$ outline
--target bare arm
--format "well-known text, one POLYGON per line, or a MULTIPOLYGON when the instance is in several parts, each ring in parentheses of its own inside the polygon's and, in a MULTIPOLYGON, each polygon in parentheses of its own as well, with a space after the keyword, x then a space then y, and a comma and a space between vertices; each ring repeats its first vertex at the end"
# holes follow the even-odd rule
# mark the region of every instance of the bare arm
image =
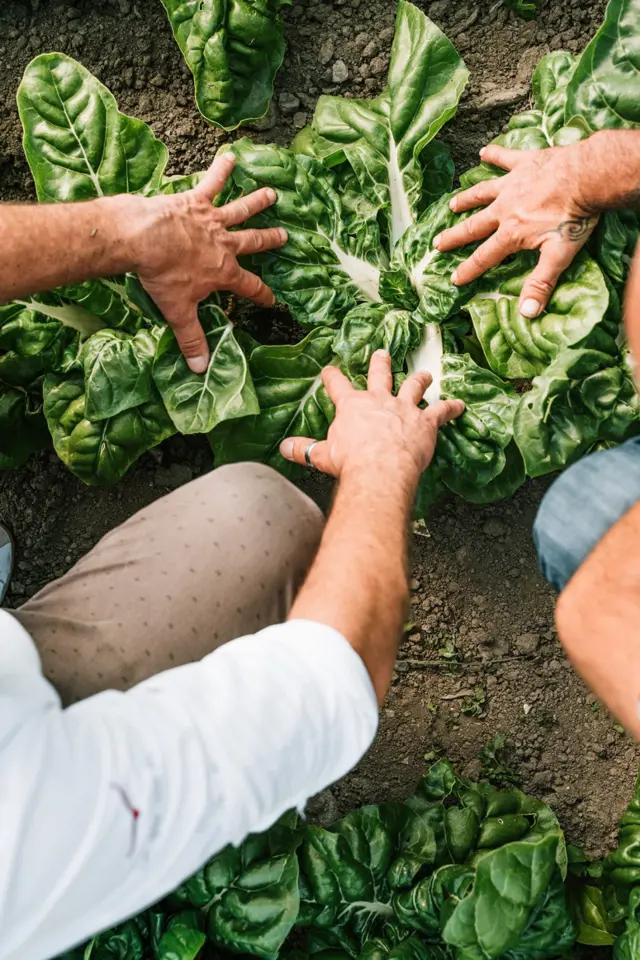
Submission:
MULTIPOLYGON (((340 479, 335 501, 316 559, 290 613, 290 619, 304 618, 331 626, 345 636, 364 661, 381 703, 389 685, 408 601, 407 562, 408 529, 418 480, 432 459, 439 426, 460 415, 465 407, 460 401, 440 401, 424 410, 417 406, 431 380, 430 374, 414 374, 403 383, 397 397, 392 396, 391 360, 387 353, 378 350, 371 360, 367 391, 356 391, 342 373, 331 366, 323 372, 324 383, 337 409, 327 440, 312 447, 312 461, 315 467, 340 479)), ((310 438, 285 439, 280 449, 284 456, 303 465, 310 438)))
POLYGON ((560 639, 574 665, 587 684, 600 698, 631 734, 640 740, 640 503, 631 509, 607 534, 579 569, 560 596, 556 611, 556 620, 560 639))
POLYGON ((524 284, 520 299, 521 314, 530 318, 537 317, 547 304, 559 277, 587 241, 596 225, 600 213, 608 209, 640 206, 640 131, 603 131, 578 144, 537 151, 517 151, 490 144, 481 153, 482 160, 508 171, 506 176, 482 182, 452 198, 451 207, 457 214, 480 206, 484 208, 435 239, 434 244, 441 252, 455 249, 471 242, 484 241, 454 273, 454 283, 461 286, 475 279, 510 255, 522 249, 540 249, 540 262, 524 284))
POLYGON ((231 231, 227 228, 238 225, 275 202, 275 192, 266 188, 216 209, 211 202, 220 191, 233 167, 234 157, 227 153, 216 158, 207 174, 193 190, 177 195, 148 198, 126 195, 81 203, 53 205, 0 205, 0 302, 83 280, 135 271, 173 329, 192 370, 202 373, 208 365, 209 349, 197 316, 197 304, 215 290, 229 290, 267 307, 273 303, 273 294, 258 277, 240 268, 236 256, 279 247, 286 241, 286 232, 279 228, 231 231))

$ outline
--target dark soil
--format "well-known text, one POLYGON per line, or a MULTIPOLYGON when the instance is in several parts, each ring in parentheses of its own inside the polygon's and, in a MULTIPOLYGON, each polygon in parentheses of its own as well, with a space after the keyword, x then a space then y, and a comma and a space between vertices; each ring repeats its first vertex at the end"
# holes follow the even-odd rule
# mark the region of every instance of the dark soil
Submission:
MULTIPOLYGON (((640 753, 573 674, 554 633, 554 598, 537 571, 530 529, 546 483, 529 483, 512 501, 483 509, 459 501, 442 504, 413 539, 413 602, 411 619, 375 746, 356 771, 314 803, 314 814, 328 820, 357 804, 404 796, 433 756, 448 755, 465 773, 480 774, 479 751, 498 731, 507 734, 510 763, 522 779, 523 788, 553 804, 571 838, 599 855, 615 842, 617 820, 630 796, 640 753)), ((190 77, 174 42, 159 0, 4 0, 0 12, 0 198, 25 201, 35 195, 22 149, 14 95, 25 64, 37 53, 58 49, 76 56, 114 91, 122 109, 149 122, 170 148, 172 173, 204 168, 225 136, 207 125, 195 112, 190 77)), ((21 553, 10 601, 15 606, 64 571, 104 533, 150 501, 213 466, 205 442, 172 439, 143 459, 115 489, 88 489, 68 473, 51 453, 40 454, 23 470, 0 477, 0 513, 14 526, 21 553)), ((582 49, 602 17, 605 0, 543 0, 539 22, 523 23, 489 0, 427 3, 417 0, 456 42, 473 76, 460 111, 445 132, 459 169, 472 164, 480 146, 500 131, 508 115, 526 105, 531 70, 542 54, 556 48, 582 49)), ((394 4, 387 0, 296 0, 286 14, 287 58, 278 79, 271 118, 253 136, 285 143, 310 118, 316 97, 323 91, 358 96, 373 94, 383 85, 393 31, 394 4), (333 83, 343 72, 338 60, 347 68, 347 81, 333 83)), ((271 339, 269 315, 252 318, 260 339, 271 339)), ((307 483, 320 499, 328 498, 328 485, 313 479, 307 483)), ((279 313, 276 322, 279 336, 287 321, 279 313)))

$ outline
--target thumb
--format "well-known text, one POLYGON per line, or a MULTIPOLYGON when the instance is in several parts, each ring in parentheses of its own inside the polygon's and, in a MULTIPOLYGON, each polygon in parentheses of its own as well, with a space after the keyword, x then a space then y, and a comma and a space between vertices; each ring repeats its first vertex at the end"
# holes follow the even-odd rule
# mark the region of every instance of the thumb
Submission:
POLYGON ((197 374, 204 374, 208 367, 210 356, 209 346, 198 317, 196 305, 191 305, 184 311, 179 313, 172 311, 170 315, 165 311, 165 318, 172 329, 182 353, 191 371, 197 374))
POLYGON ((519 300, 519 309, 522 316, 529 319, 534 319, 539 316, 546 307, 562 272, 569 266, 577 252, 575 245, 562 242, 556 240, 543 244, 538 264, 525 281, 519 300))

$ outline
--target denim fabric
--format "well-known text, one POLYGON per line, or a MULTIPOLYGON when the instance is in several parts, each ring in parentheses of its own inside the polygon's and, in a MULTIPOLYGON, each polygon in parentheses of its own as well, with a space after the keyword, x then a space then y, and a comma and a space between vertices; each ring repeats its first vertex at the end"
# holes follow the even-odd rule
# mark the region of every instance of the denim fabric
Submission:
POLYGON ((628 441, 620 447, 596 453, 586 457, 565 471, 553 484, 542 501, 534 526, 534 538, 543 575, 560 592, 578 568, 606 533, 640 498, 640 437, 628 441))

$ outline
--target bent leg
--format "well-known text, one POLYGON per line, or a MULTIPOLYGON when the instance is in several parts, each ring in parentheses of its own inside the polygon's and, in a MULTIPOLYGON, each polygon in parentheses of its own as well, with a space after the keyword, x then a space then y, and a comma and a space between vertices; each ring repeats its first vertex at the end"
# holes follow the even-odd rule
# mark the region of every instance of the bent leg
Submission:
POLYGON ((154 502, 108 534, 62 578, 48 585, 14 613, 36 642, 45 672, 67 704, 107 688, 123 690, 165 669, 201 658, 225 642, 284 620, 314 556, 322 534, 323 518, 320 509, 296 487, 268 467, 253 462, 222 467, 154 502))
POLYGON ((635 438, 617 448, 592 454, 569 468, 555 481, 543 499, 534 524, 534 538, 543 575, 560 592, 610 528, 640 499, 640 438, 635 438))

